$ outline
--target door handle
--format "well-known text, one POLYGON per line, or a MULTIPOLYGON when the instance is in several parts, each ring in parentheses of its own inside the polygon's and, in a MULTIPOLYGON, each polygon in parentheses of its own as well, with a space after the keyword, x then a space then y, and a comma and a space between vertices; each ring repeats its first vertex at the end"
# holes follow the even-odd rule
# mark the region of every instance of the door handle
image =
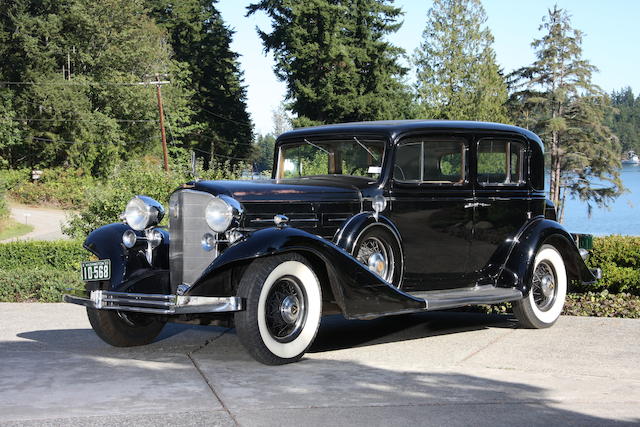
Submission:
POLYGON ((465 209, 470 208, 483 207, 487 207, 491 206, 491 204, 478 202, 474 202, 472 203, 468 203, 464 205, 464 207, 465 209))

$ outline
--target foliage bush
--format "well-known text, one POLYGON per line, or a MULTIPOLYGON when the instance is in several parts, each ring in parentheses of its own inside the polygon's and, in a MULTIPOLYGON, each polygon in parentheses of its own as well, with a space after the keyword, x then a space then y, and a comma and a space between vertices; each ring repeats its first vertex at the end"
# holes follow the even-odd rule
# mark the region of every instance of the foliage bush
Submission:
POLYGON ((80 262, 89 259, 90 253, 83 248, 81 241, 65 240, 58 241, 20 241, 0 244, 0 272, 24 268, 30 269, 39 268, 51 268, 62 271, 80 271, 79 266, 80 262))
POLYGON ((85 191, 94 185, 95 179, 81 169, 54 168, 44 170, 40 179, 34 183, 30 179, 30 172, 26 175, 21 173, 9 177, 13 180, 9 184, 11 198, 23 204, 36 205, 53 205, 70 209, 78 209, 86 204, 85 191))
POLYGON ((600 292, 606 290, 610 293, 629 293, 640 297, 640 237, 612 235, 610 236, 594 238, 593 250, 587 264, 593 268, 598 267, 602 269, 603 275, 601 280, 589 285, 577 285, 571 290, 582 292, 600 292))
POLYGON ((579 294, 568 294, 562 314, 576 316, 614 317, 631 318, 640 318, 640 297, 627 293, 612 294, 605 290, 599 293, 590 292, 579 294))
POLYGON ((80 261, 88 260, 91 254, 83 248, 80 241, 22 241, 0 244, 0 302, 23 302, 28 301, 51 302, 60 302, 65 289, 73 288, 82 289, 83 283, 80 279, 80 261))
POLYGON ((0 302, 61 302, 62 296, 65 291, 69 289, 82 289, 84 285, 80 278, 80 271, 71 271, 60 269, 53 267, 38 267, 36 268, 26 267, 8 270, 0 270, 0 302))
MULTIPOLYGON (((170 194, 183 183, 193 180, 188 171, 190 166, 183 160, 175 160, 169 172, 165 172, 162 168, 160 159, 153 157, 147 157, 140 160, 134 160, 120 164, 106 180, 88 189, 85 194, 86 206, 78 213, 71 216, 67 227, 62 230, 67 235, 78 238, 84 238, 89 232, 98 227, 107 224, 120 221, 120 217, 128 201, 136 195, 145 195, 156 199, 167 207, 170 194)), ((208 171, 198 171, 198 176, 203 179, 235 179, 240 175, 243 165, 232 166, 229 162, 222 162, 211 166, 208 171)))

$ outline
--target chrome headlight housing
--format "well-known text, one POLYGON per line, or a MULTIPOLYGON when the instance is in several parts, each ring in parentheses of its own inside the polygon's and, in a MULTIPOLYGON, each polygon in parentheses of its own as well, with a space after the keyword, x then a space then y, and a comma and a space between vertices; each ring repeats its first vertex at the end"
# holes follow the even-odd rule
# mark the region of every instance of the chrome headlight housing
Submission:
POLYGON ((217 233, 222 233, 228 230, 234 222, 239 220, 242 214, 242 208, 238 201, 226 195, 221 195, 212 199, 207 205, 205 212, 205 218, 208 225, 211 229, 217 233))
POLYGON ((163 207, 160 203, 149 197, 143 196, 136 196, 128 202, 122 217, 131 228, 137 231, 142 231, 149 227, 157 225, 162 220, 165 212, 163 207))

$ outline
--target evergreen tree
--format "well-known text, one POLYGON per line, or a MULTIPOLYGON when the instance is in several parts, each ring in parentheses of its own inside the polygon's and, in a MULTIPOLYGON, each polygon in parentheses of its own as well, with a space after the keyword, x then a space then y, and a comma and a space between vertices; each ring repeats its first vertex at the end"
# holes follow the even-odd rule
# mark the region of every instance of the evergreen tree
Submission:
POLYGON ((166 0, 148 0, 152 13, 158 23, 167 29, 171 46, 175 54, 175 59, 182 62, 188 70, 195 93, 192 102, 192 107, 196 113, 194 120, 199 125, 184 137, 201 152, 211 152, 213 157, 222 160, 230 157, 234 160, 247 158, 251 154, 252 124, 246 107, 246 90, 243 84, 243 77, 238 61, 238 54, 230 49, 233 33, 224 23, 222 18, 215 6, 216 1, 202 0, 186 0, 177 2, 166 0))
POLYGON ((531 66, 525 67, 513 73, 512 77, 516 91, 513 96, 515 104, 521 106, 520 110, 534 111, 536 118, 533 129, 544 138, 549 155, 551 176, 550 185, 550 197, 559 209, 559 219, 563 218, 563 205, 567 192, 586 201, 591 210, 591 201, 603 206, 619 195, 623 188, 619 176, 619 145, 617 139, 604 123, 604 117, 609 105, 599 88, 592 83, 591 76, 597 69, 582 57, 582 32, 571 27, 570 18, 566 11, 555 6, 543 19, 540 29, 545 31, 543 37, 534 41, 531 46, 536 50, 536 60, 531 66))
POLYGON ((417 92, 422 116, 435 119, 466 120, 480 120, 501 122, 506 120, 506 111, 504 105, 507 99, 506 85, 498 67, 492 46, 493 37, 489 29, 485 26, 487 19, 484 9, 479 0, 435 0, 427 15, 427 21, 420 47, 414 54, 414 59, 417 69, 417 92))
POLYGON ((607 116, 606 123, 620 140, 623 152, 631 151, 640 152, 640 96, 634 97, 633 91, 629 86, 619 91, 613 91, 610 97, 612 106, 612 110, 607 116))
POLYGON ((387 0, 313 0, 302 2, 291 0, 263 0, 248 7, 248 15, 262 10, 272 19, 272 29, 270 33, 258 30, 266 52, 273 52, 276 62, 275 71, 279 79, 286 82, 289 107, 299 118, 295 125, 366 120, 407 118, 413 115, 411 93, 401 80, 408 71, 397 63, 403 51, 384 40, 385 36, 396 31, 400 25, 397 21, 402 12, 387 0))

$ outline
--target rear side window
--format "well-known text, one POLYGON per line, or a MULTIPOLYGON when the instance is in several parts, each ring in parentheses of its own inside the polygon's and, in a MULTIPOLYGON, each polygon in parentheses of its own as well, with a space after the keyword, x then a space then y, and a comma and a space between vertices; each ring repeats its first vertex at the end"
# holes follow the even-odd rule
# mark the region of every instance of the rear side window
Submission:
POLYGON ((394 167, 394 179, 401 182, 418 182, 441 184, 457 184, 465 182, 466 146, 466 140, 459 138, 426 137, 424 138, 410 138, 401 142, 396 149, 396 159, 394 167))
POLYGON ((484 138, 478 142, 477 169, 477 182, 483 185, 517 185, 524 182, 523 166, 524 162, 524 145, 518 141, 503 139, 484 138))

